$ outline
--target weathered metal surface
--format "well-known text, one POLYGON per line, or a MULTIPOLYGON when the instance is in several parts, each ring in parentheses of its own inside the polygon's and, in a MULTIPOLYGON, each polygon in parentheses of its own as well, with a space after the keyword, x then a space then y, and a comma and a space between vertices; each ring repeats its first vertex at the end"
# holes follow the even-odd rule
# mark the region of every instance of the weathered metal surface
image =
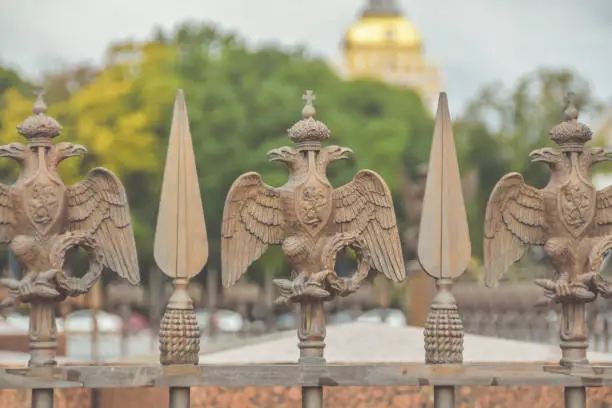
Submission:
POLYGON ((169 408, 190 408, 190 387, 172 387, 169 391, 169 398, 170 402, 169 404, 169 408))
POLYGON ((175 365, 171 366, 151 365, 127 365, 65 366, 30 368, 0 367, 0 389, 61 388, 187 387, 205 387, 209 386, 240 387, 296 386, 309 387, 362 386, 528 386, 607 387, 612 385, 612 365, 561 366, 552 364, 446 364, 442 365, 420 364, 328 364, 317 369, 300 364, 204 365, 175 365))
POLYGON ((587 362, 588 337, 586 319, 586 304, 596 299, 598 295, 612 297, 612 286, 599 273, 605 255, 612 246, 612 186, 597 192, 590 180, 588 172, 594 164, 612 160, 612 156, 601 148, 585 148, 584 144, 591 139, 592 133, 588 127, 578 122, 578 112, 570 93, 564 115, 564 121, 550 130, 551 139, 559 146, 559 150, 551 148, 538 149, 530 153, 531 161, 547 163, 551 173, 551 180, 545 188, 537 189, 524 183, 523 177, 517 173, 509 173, 498 182, 493 191, 486 209, 484 250, 485 278, 488 286, 494 286, 503 276, 510 265, 520 259, 529 246, 543 246, 556 272, 555 280, 539 279, 535 282, 546 290, 539 304, 560 303, 562 308, 560 335, 560 344, 562 351, 561 364, 583 364, 587 362))
POLYGON ((0 279, 0 285, 10 288, 9 296, 0 306, 8 306, 18 301, 30 304, 30 365, 37 366, 56 365, 56 328, 53 310, 56 303, 68 297, 73 297, 87 293, 99 278, 104 265, 134 285, 140 281, 135 243, 126 192, 118 178, 111 172, 103 168, 96 168, 90 171, 86 179, 69 188, 64 185, 58 173, 58 166, 66 158, 83 155, 87 150, 82 146, 64 142, 56 144, 51 143, 61 132, 61 126, 52 118, 45 114, 47 108, 40 93, 34 105, 34 115, 27 118, 18 128, 19 133, 27 139, 27 144, 13 143, 0 147, 0 156, 16 160, 20 167, 19 177, 13 185, 0 184, 0 243, 6 244, 20 265, 23 279, 0 279), (89 253, 90 267, 82 278, 72 277, 63 267, 67 251, 78 245, 89 253))
POLYGON ((406 275, 391 194, 383 179, 375 172, 368 170, 359 171, 351 182, 337 189, 333 189, 326 176, 327 166, 334 161, 346 158, 351 149, 335 146, 322 146, 322 142, 328 139, 330 132, 325 124, 315 119, 314 94, 308 90, 303 97, 305 103, 301 119, 287 131, 296 148, 282 147, 268 152, 271 161, 280 161, 288 167, 290 175, 286 184, 277 188, 266 185, 258 173, 251 172, 243 174, 233 183, 225 202, 222 230, 222 280, 226 287, 232 286, 265 251, 269 245, 280 245, 292 269, 292 280, 279 279, 274 281, 281 291, 277 302, 300 303, 300 321, 298 329, 300 360, 320 364, 324 363, 325 316, 323 302, 338 296, 346 296, 356 291, 371 269, 377 270, 393 281, 402 281, 406 275), (334 270, 337 253, 351 247, 358 255, 358 271, 350 278, 339 278, 334 270))
POLYGON ((566 387, 564 390, 564 403, 566 408, 586 408, 586 391, 585 387, 566 387))
POLYGON ((54 404, 54 389, 32 389, 32 395, 31 406, 34 408, 53 408, 54 404))
POLYGON ((322 387, 304 387, 302 390, 302 408, 323 408, 323 391, 322 387))
POLYGON ((176 95, 173 118, 163 181, 155 238, 154 256, 159 268, 167 275, 174 278, 174 289, 161 322, 159 335, 160 347, 160 360, 162 364, 198 364, 200 334, 192 301, 187 291, 189 279, 198 274, 206 264, 208 253, 208 243, 197 172, 187 114, 187 108, 183 93, 180 89, 176 95))
POLYGON ((437 279, 455 279, 462 275, 468 265, 471 258, 471 248, 465 207, 452 127, 446 93, 441 93, 439 99, 426 183, 418 245, 418 255, 419 261, 427 273, 437 279))
POLYGON ((418 244, 418 259, 424 270, 437 281, 438 292, 432 301, 424 332, 425 338, 426 362, 435 364, 460 363, 463 359, 463 328, 456 302, 451 292, 453 281, 465 272, 471 257, 471 248, 464 202, 447 98, 445 92, 440 95, 428 170, 418 244))
POLYGON ((451 386, 434 386, 434 408, 455 408, 455 387, 451 386))

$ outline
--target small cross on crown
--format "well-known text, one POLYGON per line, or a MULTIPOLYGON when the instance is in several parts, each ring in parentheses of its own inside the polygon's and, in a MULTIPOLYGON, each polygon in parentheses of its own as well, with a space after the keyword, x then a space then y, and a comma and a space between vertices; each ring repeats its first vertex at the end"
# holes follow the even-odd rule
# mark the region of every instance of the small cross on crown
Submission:
POLYGON ((316 100, 316 96, 313 92, 312 90, 307 90, 305 94, 303 96, 302 94, 302 99, 305 103, 305 105, 302 111, 302 118, 305 119, 314 117, 316 113, 316 111, 313 104, 313 101, 316 100))
POLYGON ((312 102, 317 98, 312 90, 306 90, 302 97, 304 104, 302 111, 302 120, 296 123, 288 130, 289 136, 297 145, 298 150, 319 150, 321 147, 321 142, 329 138, 329 130, 325 124, 314 119, 316 112, 312 102))

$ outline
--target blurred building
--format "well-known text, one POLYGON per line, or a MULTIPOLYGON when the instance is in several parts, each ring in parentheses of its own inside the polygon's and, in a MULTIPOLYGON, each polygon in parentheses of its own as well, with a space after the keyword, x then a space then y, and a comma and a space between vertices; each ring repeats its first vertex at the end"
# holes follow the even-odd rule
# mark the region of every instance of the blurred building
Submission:
POLYGON ((436 103, 441 86, 441 79, 437 66, 431 64, 426 61, 421 37, 415 26, 404 16, 394 0, 369 0, 358 21, 349 28, 345 36, 343 44, 343 70, 347 79, 352 79, 364 77, 378 79, 393 85, 412 88, 419 93, 428 106, 433 108, 436 103))

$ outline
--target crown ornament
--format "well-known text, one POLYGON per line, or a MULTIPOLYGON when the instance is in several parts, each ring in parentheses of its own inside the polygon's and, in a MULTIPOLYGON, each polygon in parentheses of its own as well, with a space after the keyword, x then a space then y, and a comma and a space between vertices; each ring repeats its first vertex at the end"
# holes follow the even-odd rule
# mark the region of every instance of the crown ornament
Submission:
POLYGON ((18 132, 28 140, 28 144, 32 146, 51 146, 53 138, 61 134, 62 126, 54 119, 46 115, 47 107, 43 99, 43 92, 41 91, 37 93, 37 98, 33 106, 33 112, 34 114, 25 119, 17 128, 18 132))
POLYGON ((592 136, 592 131, 584 124, 578 122, 578 109, 576 108, 574 99, 575 95, 573 93, 569 93, 566 98, 566 107, 564 113, 564 120, 560 123, 551 128, 549 134, 552 140, 565 152, 578 151, 582 151, 584 144, 591 140, 592 136))
POLYGON ((330 134, 330 130, 323 122, 317 121, 314 117, 316 113, 313 102, 316 98, 312 90, 307 90, 302 98, 305 103, 302 113, 302 119, 293 125, 288 131, 289 137, 297 146, 297 150, 319 150, 321 147, 321 142, 329 138, 330 134))

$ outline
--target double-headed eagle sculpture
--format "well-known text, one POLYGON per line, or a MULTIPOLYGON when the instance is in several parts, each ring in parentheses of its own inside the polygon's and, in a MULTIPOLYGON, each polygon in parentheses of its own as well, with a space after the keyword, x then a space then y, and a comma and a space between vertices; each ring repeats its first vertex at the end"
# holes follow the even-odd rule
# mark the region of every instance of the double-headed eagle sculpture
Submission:
POLYGON ((290 170, 287 184, 277 188, 266 185, 258 173, 252 172, 243 174, 233 183, 225 202, 222 230, 222 273, 224 286, 233 285, 264 252, 269 245, 280 245, 292 269, 293 281, 275 280, 281 291, 280 301, 291 302, 306 298, 323 299, 354 292, 372 267, 394 281, 401 281, 406 276, 391 194, 383 179, 376 173, 370 170, 359 171, 351 182, 337 189, 333 188, 326 176, 327 166, 334 161, 346 158, 351 149, 337 146, 322 146, 321 142, 328 139, 330 132, 326 125, 314 119, 315 111, 312 103, 315 98, 311 91, 307 91, 301 120, 289 129, 289 137, 298 146, 273 149, 268 154, 270 160, 283 163, 290 170), (350 279, 339 278, 334 271, 335 255, 346 246, 355 249, 361 259, 357 273, 350 279))
POLYGON ((67 142, 52 144, 53 139, 61 133, 61 125, 46 114, 46 106, 40 94, 33 108, 34 115, 27 118, 18 128, 19 133, 27 139, 27 144, 11 143, 0 147, 0 157, 11 158, 18 163, 21 172, 13 185, 0 184, 0 243, 6 244, 21 266, 22 280, 1 279, 0 284, 10 289, 9 296, 1 305, 6 306, 18 301, 31 303, 30 336, 32 355, 31 364, 54 364, 55 320, 53 314, 53 303, 69 296, 76 296, 87 292, 99 278, 104 266, 136 285, 140 281, 136 249, 126 192, 118 178, 111 172, 103 168, 94 168, 84 180, 70 187, 64 185, 58 173, 58 166, 65 159, 82 155, 87 151, 85 147, 67 142), (63 267, 67 251, 76 246, 84 248, 90 255, 90 267, 82 278, 68 276, 63 267))
POLYGON ((550 129, 550 137, 560 148, 541 148, 530 153, 531 161, 544 163, 549 167, 551 176, 548 185, 541 189, 527 185, 519 173, 506 174, 495 186, 486 209, 484 251, 485 279, 488 286, 494 286, 504 275, 511 264, 519 260, 529 246, 543 246, 556 272, 556 280, 539 279, 535 282, 545 289, 545 296, 539 303, 561 302, 563 306, 561 330, 561 345, 564 355, 562 362, 585 362, 587 342, 584 304, 592 301, 599 295, 606 297, 612 296, 612 286, 600 276, 599 272, 605 255, 612 246, 612 186, 598 192, 590 180, 589 169, 595 164, 612 160, 612 155, 597 147, 585 148, 584 144, 592 138, 591 130, 585 125, 578 122, 578 111, 570 93, 564 115, 564 121, 550 129))

